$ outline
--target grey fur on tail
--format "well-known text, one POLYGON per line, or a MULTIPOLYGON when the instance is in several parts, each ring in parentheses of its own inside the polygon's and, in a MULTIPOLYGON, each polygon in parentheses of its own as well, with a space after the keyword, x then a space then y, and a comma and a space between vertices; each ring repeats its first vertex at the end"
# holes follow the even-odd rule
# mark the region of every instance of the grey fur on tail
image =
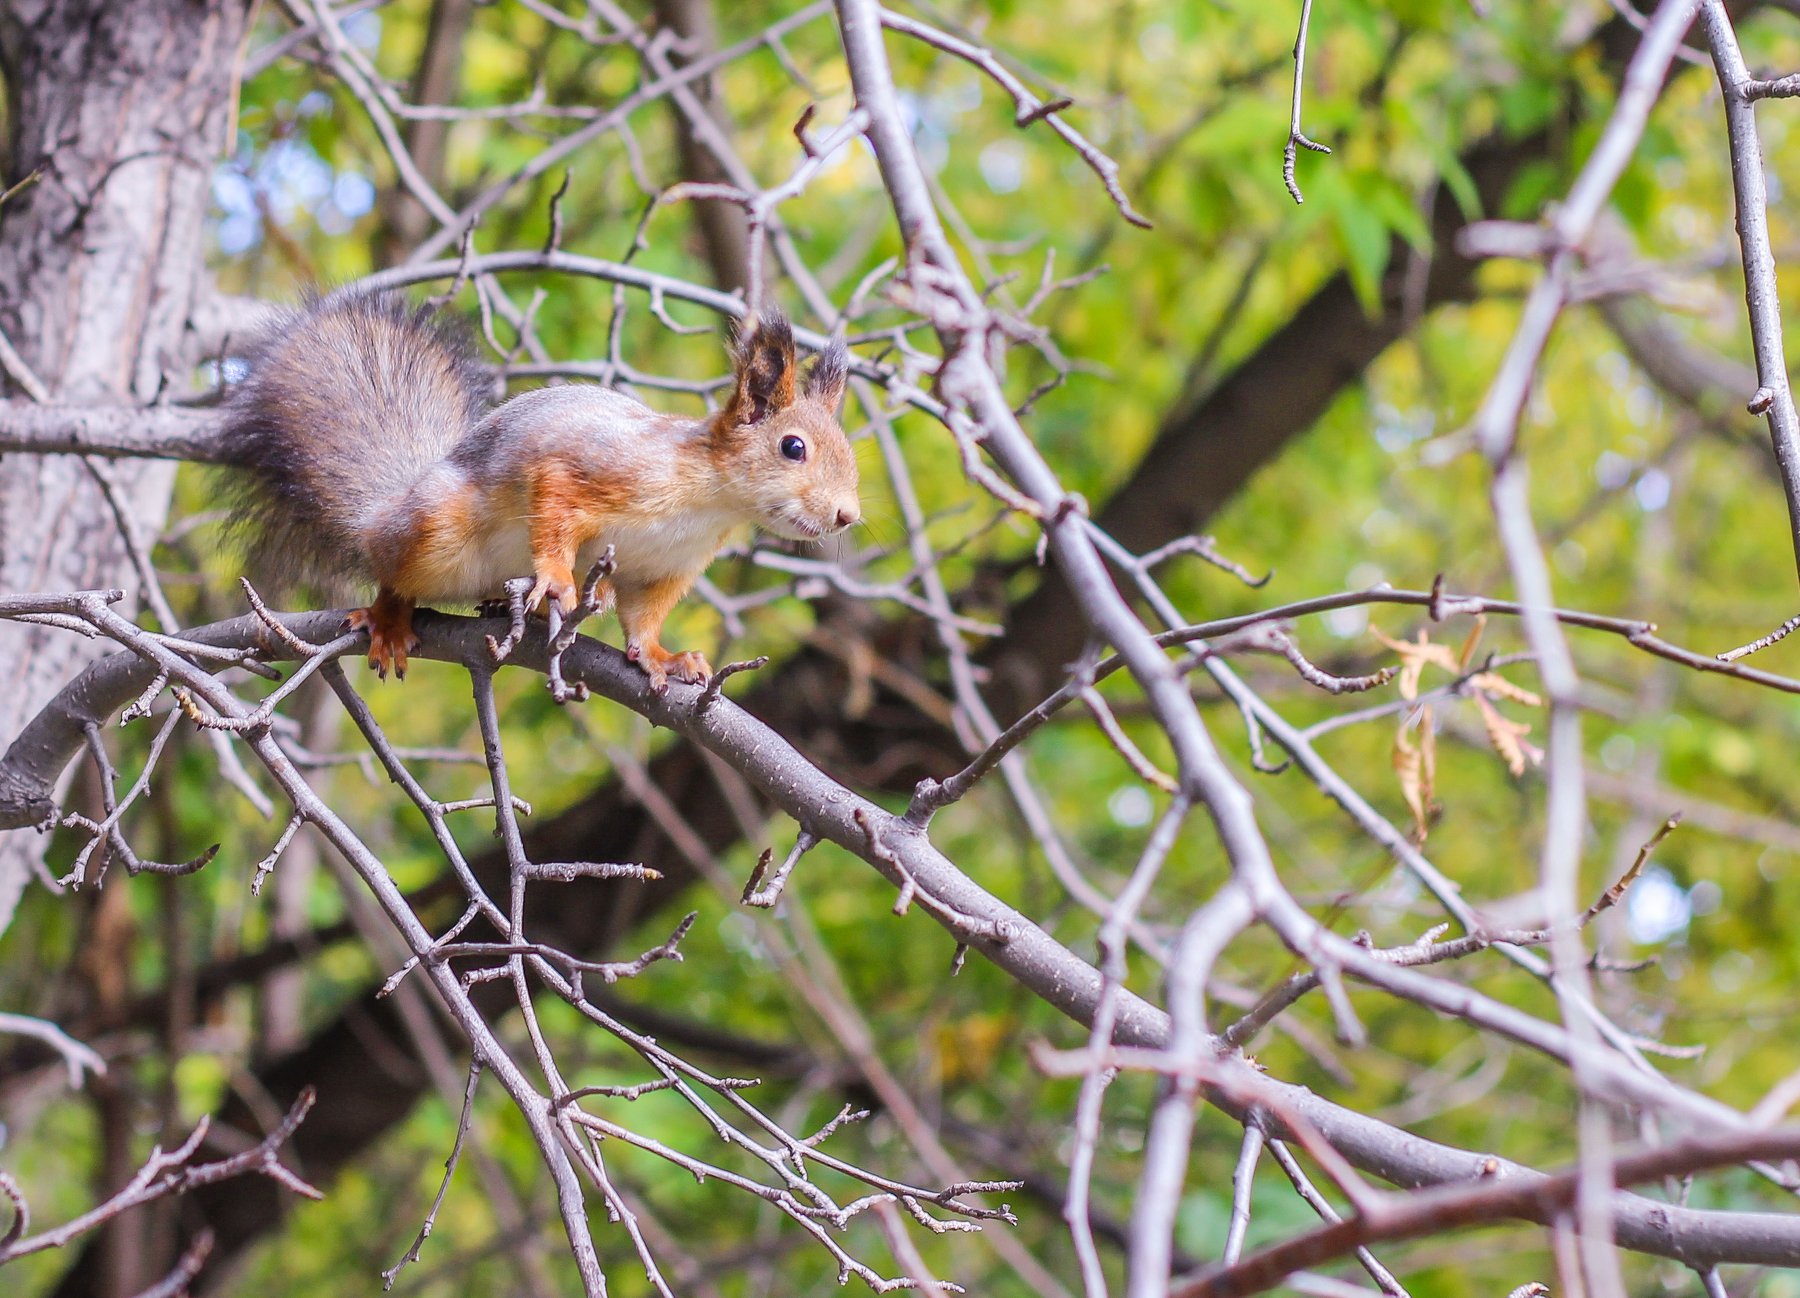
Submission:
POLYGON ((415 308, 393 293, 329 296, 284 313, 247 352, 248 376, 229 391, 221 443, 229 472, 230 528, 243 539, 253 578, 281 588, 307 583, 334 597, 371 584, 368 533, 424 471, 447 455, 487 412, 492 387, 465 329, 426 308, 415 308))

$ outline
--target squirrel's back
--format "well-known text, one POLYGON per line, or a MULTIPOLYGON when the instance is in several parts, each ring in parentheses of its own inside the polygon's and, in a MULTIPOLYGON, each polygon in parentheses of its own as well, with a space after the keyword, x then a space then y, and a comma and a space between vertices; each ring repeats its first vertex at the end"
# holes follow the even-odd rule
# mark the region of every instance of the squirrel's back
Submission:
POLYGON ((233 527, 246 537, 253 569, 280 583, 308 582, 333 591, 373 580, 366 549, 371 530, 428 468, 445 458, 485 414, 491 386, 464 331, 425 308, 414 308, 392 293, 323 298, 288 313, 269 328, 246 356, 250 371, 228 396, 222 442, 225 461, 240 470, 234 481, 233 527))

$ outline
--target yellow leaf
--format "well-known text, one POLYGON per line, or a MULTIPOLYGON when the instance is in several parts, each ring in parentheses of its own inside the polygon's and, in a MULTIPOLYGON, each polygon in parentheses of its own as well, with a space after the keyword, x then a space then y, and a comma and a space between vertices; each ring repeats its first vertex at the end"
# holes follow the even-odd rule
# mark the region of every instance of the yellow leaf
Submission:
POLYGON ((1511 774, 1515 777, 1521 776, 1528 764, 1535 764, 1542 761, 1542 751, 1524 742, 1523 736, 1529 733, 1531 728, 1528 724, 1513 721, 1501 715, 1486 694, 1478 692, 1475 696, 1491 744, 1506 763, 1511 774))
POLYGON ((1470 683, 1478 690, 1493 696, 1510 700, 1527 706, 1536 707, 1543 706, 1541 697, 1492 672, 1481 672, 1470 678, 1470 683))
POLYGON ((1396 733, 1392 754, 1392 763, 1398 779, 1403 798, 1414 816, 1415 825, 1423 820, 1422 785, 1422 766, 1420 752, 1410 739, 1403 725, 1396 733))
POLYGON ((1428 817, 1433 802, 1435 778, 1435 734, 1430 710, 1426 707, 1419 715, 1420 742, 1416 745, 1409 736, 1410 718, 1403 718, 1395 737, 1392 760, 1403 797, 1413 817, 1415 842, 1423 844, 1428 832, 1428 817))
MULTIPOLYGON (((1436 749, 1434 714, 1429 706, 1423 710, 1420 721, 1421 787, 1422 802, 1428 813, 1432 809, 1435 801, 1436 749)), ((1424 839, 1424 827, 1421 823, 1419 838, 1421 843, 1424 839)))
POLYGON ((1473 625, 1457 657, 1458 670, 1465 673, 1474 656, 1485 629, 1486 619, 1485 614, 1479 614, 1475 617, 1473 625))
POLYGON ((1403 698, 1409 700, 1416 699, 1423 668, 1428 663, 1439 666, 1453 673, 1457 671, 1457 664, 1447 647, 1430 642, 1426 629, 1420 628, 1416 641, 1400 641, 1391 639, 1371 623, 1370 632, 1382 643, 1400 658, 1402 664, 1398 679, 1398 688, 1403 698))

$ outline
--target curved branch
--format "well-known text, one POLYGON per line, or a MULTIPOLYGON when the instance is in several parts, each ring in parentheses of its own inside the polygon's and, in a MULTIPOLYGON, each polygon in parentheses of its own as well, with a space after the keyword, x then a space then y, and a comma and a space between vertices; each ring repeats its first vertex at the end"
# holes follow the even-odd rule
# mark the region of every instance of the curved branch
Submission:
MULTIPOLYGON (((1078 1023, 1089 1026, 1101 1000, 1102 978, 1098 970, 974 881, 932 845, 922 831, 838 784, 768 727, 723 697, 701 708, 701 687, 673 686, 661 697, 651 692, 641 671, 614 648, 583 637, 563 658, 564 675, 715 752, 806 829, 864 859, 898 887, 910 879, 924 910, 953 936, 977 951, 1041 999, 1078 1023)), ((1298 1139, 1287 1121, 1303 1123, 1356 1167, 1398 1186, 1412 1188, 1543 1174, 1507 1160, 1428 1141, 1319 1097, 1305 1088, 1260 1077, 1224 1088, 1202 1083, 1208 1101, 1240 1120, 1261 1112, 1276 1139, 1298 1139)), ((0 825, 30 824, 50 809, 53 782, 82 746, 85 725, 102 723, 139 696, 156 671, 133 653, 118 653, 94 664, 37 715, 0 761, 0 825)), ((1800 1265, 1800 1216, 1706 1211, 1680 1207, 1621 1192, 1614 1200, 1616 1239, 1625 1247, 1698 1265, 1726 1262, 1800 1265)), ((486 641, 502 621, 421 612, 415 624, 423 643, 417 658, 488 668, 486 641)), ((185 632, 182 638, 217 647, 255 648, 274 661, 295 656, 258 618, 249 615, 185 632)), ((1115 1044, 1162 1049, 1169 1039, 1165 1012, 1129 992, 1115 993, 1115 1044)), ((338 635, 342 612, 275 615, 285 631, 320 644, 338 635)), ((507 664, 546 671, 547 645, 535 635, 516 647, 507 664)), ((1523 1195, 1508 1214, 1545 1225, 1556 1213, 1541 1201, 1523 1195)))
POLYGON ((1723 0, 1705 0, 1699 8, 1723 95, 1736 204, 1736 222, 1746 283, 1747 307, 1760 386, 1750 401, 1750 412, 1766 416, 1786 500, 1796 560, 1800 564, 1800 419, 1788 378, 1774 256, 1768 224, 1768 196, 1762 148, 1756 125, 1750 76, 1723 0))
MULTIPOLYGON (((1547 1214, 1566 1211, 1575 1198, 1580 1172, 1574 1170, 1522 1179, 1492 1178, 1472 1184, 1431 1190, 1393 1204, 1384 1203, 1371 1212, 1331 1222, 1263 1250, 1239 1263, 1229 1261, 1171 1289, 1171 1298, 1232 1298, 1264 1292, 1297 1270, 1333 1259, 1362 1245, 1436 1235, 1459 1226, 1490 1224, 1529 1203, 1547 1214)), ((1761 1157, 1780 1158, 1800 1153, 1800 1128, 1784 1127, 1687 1141, 1620 1157, 1614 1171, 1619 1184, 1683 1177, 1761 1157)))

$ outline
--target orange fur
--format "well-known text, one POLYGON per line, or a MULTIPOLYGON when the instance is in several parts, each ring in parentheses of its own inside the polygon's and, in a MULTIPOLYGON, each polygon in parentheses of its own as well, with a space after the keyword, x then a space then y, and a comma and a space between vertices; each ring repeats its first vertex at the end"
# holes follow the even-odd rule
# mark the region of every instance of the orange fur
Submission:
POLYGON ((732 425, 744 425, 761 422, 771 410, 783 409, 793 404, 797 394, 796 352, 791 327, 780 313, 772 313, 763 322, 750 321, 740 339, 735 358, 736 384, 723 412, 725 420, 732 425))
POLYGON ((384 680, 391 666, 398 679, 404 679, 408 663, 408 655, 418 649, 420 643, 413 629, 412 620, 415 604, 412 599, 401 596, 384 586, 371 606, 351 611, 345 622, 350 629, 367 629, 370 637, 368 661, 384 680))
POLYGON ((434 598, 440 589, 446 572, 475 534, 478 524, 478 506, 482 504, 478 491, 471 485, 441 499, 433 510, 423 517, 392 572, 378 573, 382 586, 414 600, 434 598))
POLYGON ((697 651, 673 652, 666 650, 660 643, 661 628, 673 606, 689 591, 698 573, 645 586, 621 588, 618 593, 620 621, 627 635, 627 656, 641 666, 649 677, 652 690, 658 693, 665 691, 669 678, 692 683, 703 683, 712 673, 705 656, 697 651))
POLYGON ((556 600, 564 613, 572 611, 579 599, 573 565, 580 548, 600 534, 608 520, 631 506, 630 488, 618 480, 600 477, 584 466, 559 457, 530 466, 528 476, 530 545, 536 581, 527 603, 534 608, 545 597, 556 600))
POLYGON ((480 420, 481 384, 457 367, 459 351, 391 304, 308 316, 300 344, 265 356, 271 379, 242 403, 240 435, 274 465, 265 474, 270 491, 305 488, 321 498, 314 512, 339 530, 317 534, 317 519, 268 507, 264 540, 330 575, 378 586, 377 599, 350 615, 350 625, 369 630, 371 665, 403 674, 418 641, 411 630, 414 607, 428 601, 470 602, 496 593, 529 566, 532 605, 572 611, 579 598, 577 566, 611 545, 618 571, 600 592, 603 605, 616 602, 630 652, 660 692, 669 680, 704 681, 711 671, 702 653, 667 651, 659 640, 666 618, 735 530, 753 524, 789 540, 812 541, 844 531, 860 518, 855 456, 836 417, 849 362, 841 339, 825 350, 802 381, 791 325, 775 310, 742 332, 734 352, 734 384, 724 409, 701 420, 656 413, 628 396, 578 385, 524 392, 480 420), (325 418, 343 388, 360 402, 317 466, 302 425, 325 418), (434 400, 425 402, 394 374, 419 374, 434 400), (466 421, 460 442, 444 432, 466 421), (298 457, 305 473, 280 469, 298 457), (345 334, 349 321, 372 336, 345 334), (344 371, 346 354, 362 368, 344 371))

